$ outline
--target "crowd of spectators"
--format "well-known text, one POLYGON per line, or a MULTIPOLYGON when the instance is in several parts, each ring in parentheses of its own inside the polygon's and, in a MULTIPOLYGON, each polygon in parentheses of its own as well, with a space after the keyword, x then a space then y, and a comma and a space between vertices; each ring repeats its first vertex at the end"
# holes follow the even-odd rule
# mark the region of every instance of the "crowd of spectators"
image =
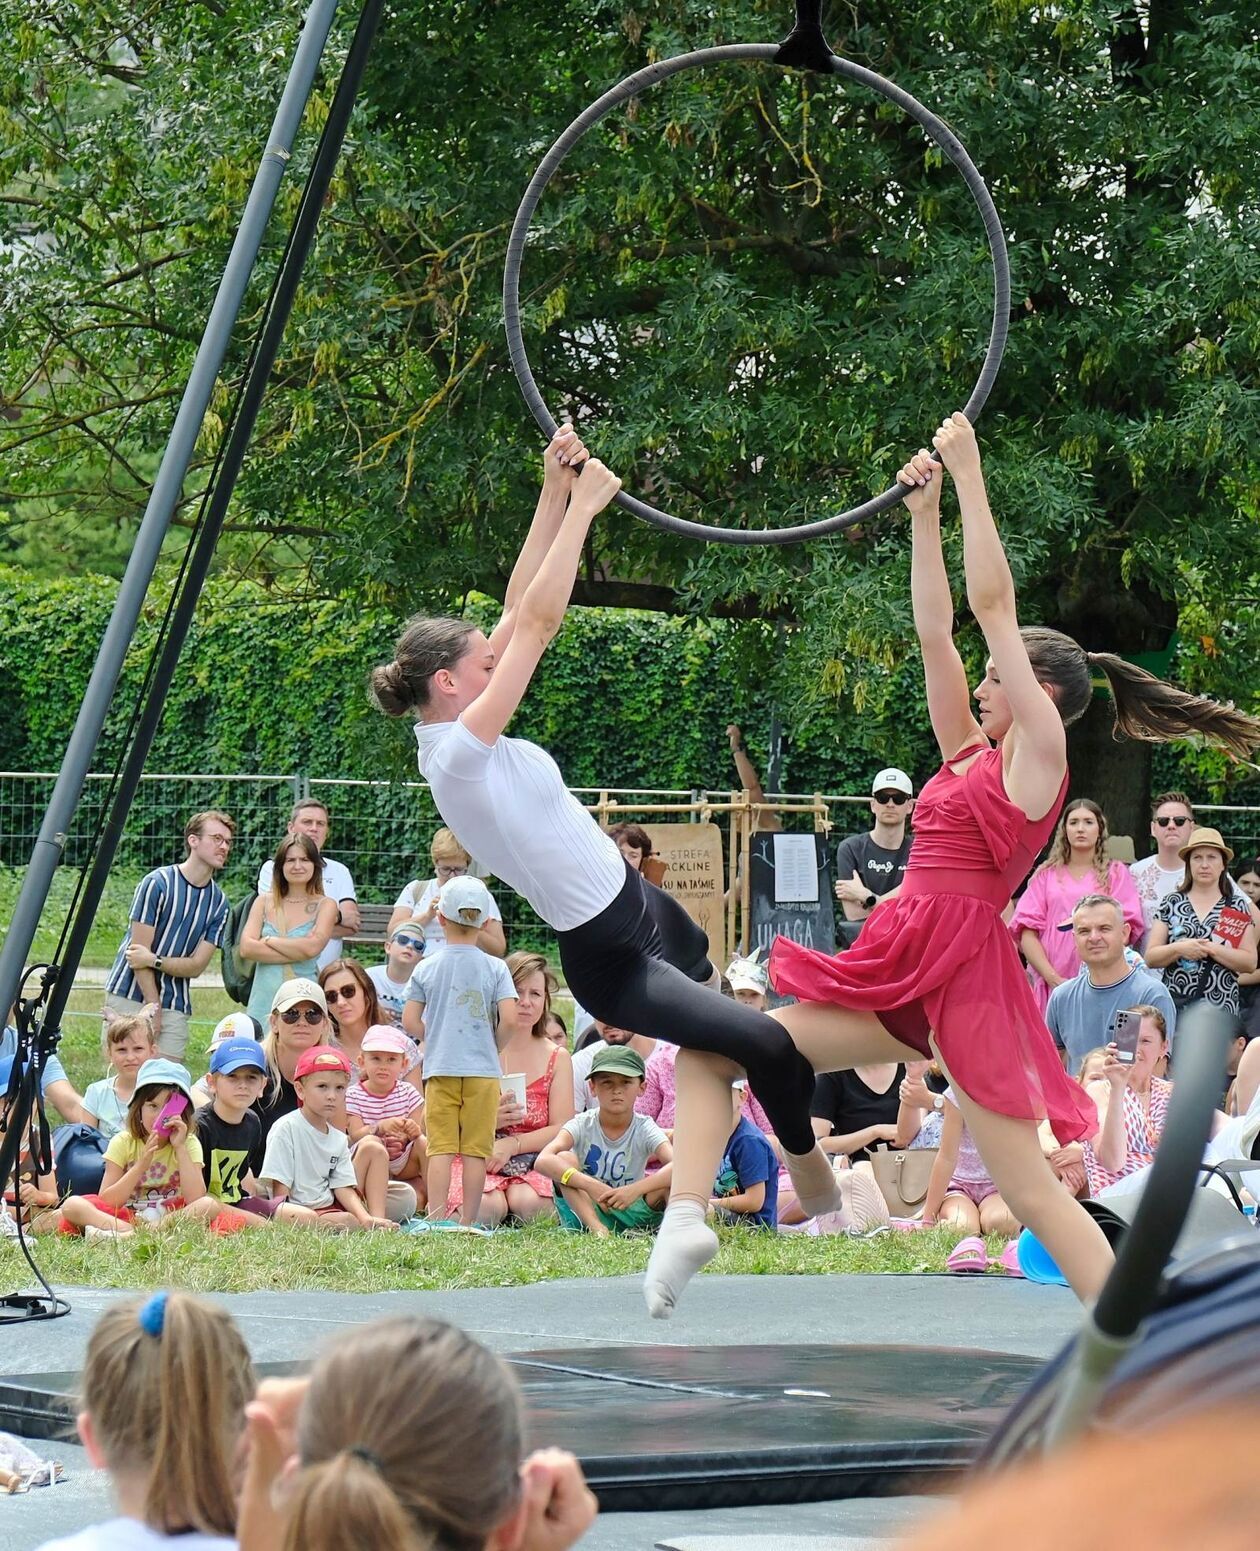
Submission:
MULTIPOLYGON (((80 1098, 54 1057, 44 1073, 45 1096, 63 1119, 58 1177, 26 1178, 12 1201, 38 1231, 126 1234, 192 1215, 224 1234, 288 1219, 324 1230, 460 1227, 473 1232, 555 1216, 567 1228, 601 1234, 653 1227, 669 1194, 676 1046, 576 1014, 573 1042, 553 1003, 560 987, 544 954, 507 951, 502 912, 454 834, 441 828, 431 846, 432 876, 411 881, 395 900, 379 963, 348 950, 362 922, 351 870, 326 853, 330 815, 320 802, 298 803, 251 900, 239 905, 234 951, 251 971, 245 1009, 222 1020, 212 1040, 208 1072, 192 1075, 185 1064, 193 979, 208 967, 234 912, 216 879, 230 857, 236 826, 219 810, 195 814, 184 828, 185 859, 142 878, 107 984, 101 1076, 80 1098)), ((1260 861, 1239 865, 1219 832, 1198 826, 1188 797, 1176 792, 1157 795, 1150 810, 1154 854, 1129 866, 1109 855, 1107 817, 1090 799, 1069 802, 1046 855, 1007 915, 1065 1065, 1096 1102, 1100 1129, 1091 1142, 1061 1148, 1046 1131, 1045 1152, 1065 1188, 1078 1196, 1104 1191, 1149 1167, 1163 1127, 1175 1060, 1178 1012, 1203 999, 1259 1022, 1260 861), (1115 1042, 1118 1016, 1141 1031, 1125 1050, 1115 1042)), ((887 1153, 930 1152, 933 1167, 916 1219, 1004 1237, 1018 1230, 981 1161, 945 1073, 919 1060, 820 1075, 812 1104, 813 1128, 840 1174, 871 1180, 887 1153)), ((911 841, 914 789, 906 772, 886 767, 871 781, 871 829, 841 838, 836 849, 839 952, 900 886, 911 841)), ((733 1089, 731 1142, 713 1191, 714 1211, 765 1229, 803 1224, 764 1110, 746 1083, 733 1089)), ((1260 1059, 1247 1026, 1234 1042, 1220 1122, 1246 1111, 1260 1086, 1260 1059)), ((772 992, 757 954, 729 964, 722 992, 764 1009, 772 992)), ((622 823, 614 835, 630 866, 656 866, 648 831, 622 823)), ((883 1203, 857 1226, 880 1226, 889 1218, 883 1203)), ((6 1028, 0 1066, 10 1061, 16 1037, 6 1028)))

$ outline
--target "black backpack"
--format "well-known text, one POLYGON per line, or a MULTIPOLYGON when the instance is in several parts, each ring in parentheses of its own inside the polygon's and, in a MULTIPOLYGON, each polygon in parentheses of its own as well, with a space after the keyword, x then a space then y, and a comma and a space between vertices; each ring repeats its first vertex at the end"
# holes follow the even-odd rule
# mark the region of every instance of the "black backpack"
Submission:
POLYGON ((221 965, 224 988, 230 998, 242 1006, 247 1005, 251 991, 256 967, 255 961, 243 959, 239 954, 238 945, 253 904, 258 896, 256 892, 251 892, 230 908, 224 931, 221 947, 221 965))

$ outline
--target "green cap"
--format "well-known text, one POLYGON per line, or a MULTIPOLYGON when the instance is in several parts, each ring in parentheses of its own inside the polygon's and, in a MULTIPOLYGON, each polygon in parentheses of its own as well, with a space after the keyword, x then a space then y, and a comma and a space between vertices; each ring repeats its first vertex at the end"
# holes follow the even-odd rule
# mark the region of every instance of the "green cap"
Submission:
POLYGON ((613 1073, 643 1080, 645 1076, 645 1064, 641 1055, 631 1047, 623 1045, 606 1045, 595 1053, 589 1073, 591 1079, 602 1073, 613 1073))

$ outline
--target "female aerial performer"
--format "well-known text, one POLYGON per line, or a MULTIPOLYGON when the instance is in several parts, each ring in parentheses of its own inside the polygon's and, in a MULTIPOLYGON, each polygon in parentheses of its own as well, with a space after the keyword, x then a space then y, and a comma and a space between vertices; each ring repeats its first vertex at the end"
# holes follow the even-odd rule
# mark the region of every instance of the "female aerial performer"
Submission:
POLYGON ((667 1316, 684 1282, 712 1256, 716 1242, 704 1220, 731 1121, 730 1080, 746 1073, 776 1132, 806 1213, 847 1209, 846 1197, 860 1186, 845 1176, 839 1186, 809 1124, 815 1072, 784 1028, 764 1013, 720 996, 705 936, 676 902, 627 864, 616 845, 569 792, 554 761, 537 745, 504 735, 548 644, 561 626, 592 522, 620 488, 620 480, 592 459, 570 426, 559 431, 546 451, 544 481, 536 512, 506 590, 504 614, 489 638, 466 620, 416 616, 396 643, 394 660, 373 670, 372 689, 386 714, 415 716, 420 766, 444 822, 481 863, 525 898, 555 931, 569 990, 600 1021, 683 1045, 676 1067, 677 1104, 691 1115, 690 1155, 675 1165, 670 1202, 660 1231, 646 1292, 652 1312, 667 1316))
MULTIPOLYGON (((1110 684, 1118 731, 1154 742, 1196 733, 1235 752, 1246 752, 1260 740, 1260 723, 1228 706, 1186 694, 1108 653, 1088 653, 1058 631, 1019 627, 1012 577, 987 499, 974 432, 960 413, 943 423, 933 443, 955 483, 961 512, 967 596, 990 653, 972 714, 965 670, 952 638, 954 609, 939 536, 940 470, 924 450, 899 473, 912 519, 912 601, 924 664, 929 713, 944 764, 918 797, 912 854, 898 899, 874 911, 855 947, 835 958, 778 938, 769 961, 776 989, 802 999, 774 1014, 818 1071, 935 1054, 944 1068, 989 1170, 1011 1212, 1043 1242, 1081 1299, 1096 1297, 1113 1259, 1102 1232, 1055 1177, 1043 1154, 1036 1125, 1046 1115, 1061 1143, 1087 1136, 1098 1127, 1093 1105, 1063 1069, 1000 914, 1052 832, 1068 788, 1065 728, 1084 714, 1093 694, 1092 673, 1100 670, 1110 684)), ((685 1139, 689 1116, 678 1113, 677 1134, 685 1139)))

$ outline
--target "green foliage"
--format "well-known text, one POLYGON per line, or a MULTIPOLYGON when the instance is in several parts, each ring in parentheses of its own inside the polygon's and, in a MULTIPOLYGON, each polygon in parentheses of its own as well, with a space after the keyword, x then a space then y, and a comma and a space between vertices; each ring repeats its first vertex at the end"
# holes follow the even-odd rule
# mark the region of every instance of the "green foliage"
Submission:
MULTIPOLYGON (((990 182, 1010 240, 1016 299, 1009 353, 983 425, 991 481, 1027 618, 1059 624, 1093 648, 1158 651, 1181 629, 1184 681, 1254 703, 1260 516, 1260 63, 1246 6, 1161 0, 1146 5, 878 1, 831 15, 833 46, 901 83, 953 124, 990 182)), ((836 509, 880 488, 972 383, 989 323, 989 267, 976 214, 957 175, 898 112, 859 88, 735 66, 678 77, 617 113, 573 152, 545 196, 524 266, 528 348, 544 397, 576 411, 630 487, 691 518, 775 525, 836 509)), ((546 144, 602 89, 648 61, 716 41, 781 37, 791 12, 786 0, 510 0, 400 0, 390 9, 237 498, 221 566, 281 591, 292 631, 241 680, 205 692, 208 741, 264 765, 301 742, 343 769, 364 729, 356 683, 316 724, 251 734, 242 713, 260 677, 283 671, 288 694, 335 675, 320 655, 343 595, 360 616, 502 591, 533 495, 538 443, 506 364, 498 296, 506 235, 520 193, 546 144)), ((123 0, 64 21, 61 8, 1 0, 9 44, 0 63, 1 506, 22 523, 18 553, 63 575, 83 562, 67 533, 130 532, 173 412, 293 45, 297 12, 249 0, 170 8, 123 0)), ((914 764, 907 727, 906 525, 895 511, 840 539, 785 551, 738 551, 680 541, 615 513, 598 529, 578 586, 578 601, 783 620, 786 630, 737 648, 781 705, 811 705, 821 728, 843 708, 914 764)), ((655 730, 687 701, 667 672, 634 662, 653 702, 601 657, 600 691, 629 709, 603 770, 703 780, 721 759, 714 672, 678 749, 655 730)), ((189 498, 206 476, 273 262, 334 83, 332 51, 203 438, 189 498)), ((833 768, 812 723, 798 732, 796 786, 833 768)), ((405 766, 405 741, 368 734, 350 757, 405 766)), ((25 708, 38 744, 55 690, 25 708)), ((572 778, 596 768, 567 748, 572 778)))

